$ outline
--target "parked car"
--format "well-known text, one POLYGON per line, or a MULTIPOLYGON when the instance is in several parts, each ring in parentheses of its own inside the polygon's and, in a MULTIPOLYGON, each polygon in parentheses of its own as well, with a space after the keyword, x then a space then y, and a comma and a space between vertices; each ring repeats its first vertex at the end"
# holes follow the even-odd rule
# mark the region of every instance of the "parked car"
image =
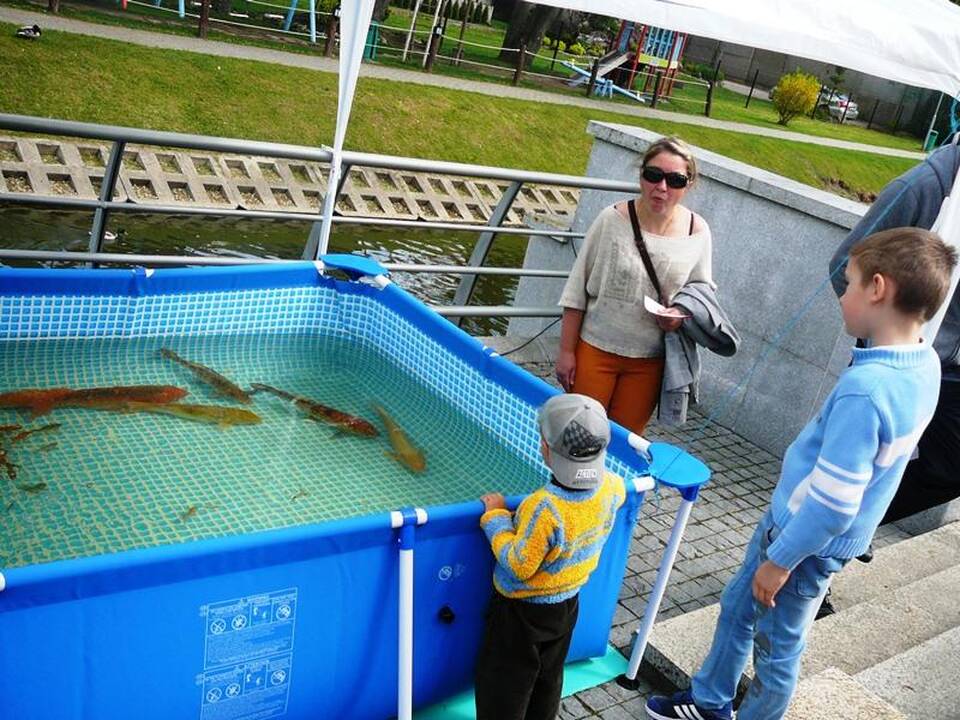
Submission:
POLYGON ((858 105, 845 94, 839 93, 834 93, 831 98, 831 90, 825 87, 821 89, 821 98, 818 106, 826 109, 830 117, 838 121, 856 120, 858 116, 858 105))

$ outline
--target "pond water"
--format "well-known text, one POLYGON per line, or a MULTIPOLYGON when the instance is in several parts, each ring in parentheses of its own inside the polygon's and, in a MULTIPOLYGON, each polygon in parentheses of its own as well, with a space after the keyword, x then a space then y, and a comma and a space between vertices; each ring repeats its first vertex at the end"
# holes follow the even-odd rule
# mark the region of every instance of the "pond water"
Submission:
MULTIPOLYGON (((104 251, 145 254, 230 256, 299 259, 310 230, 310 223, 290 220, 260 220, 129 214, 115 214, 109 218, 108 230, 117 236, 104 244, 104 251)), ((465 265, 478 236, 472 232, 335 225, 331 235, 330 252, 362 253, 382 262, 465 265)), ((0 205, 0 245, 5 248, 86 251, 92 216, 88 211, 53 211, 0 205)), ((426 304, 443 304, 452 301, 460 276, 417 273, 393 273, 393 280, 426 304)), ((471 303, 479 305, 511 304, 516 291, 517 277, 480 276, 477 281, 471 303)), ((487 266, 522 267, 528 237, 501 235, 496 238, 486 262, 487 266)), ((465 318, 462 327, 472 335, 505 334, 507 322, 502 318, 465 318)))

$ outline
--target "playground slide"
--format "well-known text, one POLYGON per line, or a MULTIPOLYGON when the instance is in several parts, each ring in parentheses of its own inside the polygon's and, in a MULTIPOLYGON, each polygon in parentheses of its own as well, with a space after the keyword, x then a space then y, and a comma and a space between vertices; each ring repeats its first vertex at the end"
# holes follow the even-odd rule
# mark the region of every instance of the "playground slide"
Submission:
MULTIPOLYGON (((608 73, 624 64, 630 57, 632 53, 615 51, 600 58, 600 63, 598 69, 597 78, 600 79, 607 75, 608 73)), ((571 79, 567 84, 574 87, 585 84, 589 79, 591 73, 587 72, 586 79, 579 75, 571 79)))
MULTIPOLYGON (((614 84, 611 79, 599 79, 595 89, 595 93, 602 96, 605 95, 610 96, 614 93, 620 94, 642 103, 646 102, 639 94, 626 89, 614 84)), ((562 61, 561 64, 575 73, 577 77, 575 78, 576 82, 571 81, 568 84, 572 86, 586 84, 591 76, 591 72, 580 67, 569 61, 562 61)))
POLYGON ((613 70, 624 64, 630 57, 632 53, 626 52, 622 53, 618 53, 609 58, 602 58, 598 73, 598 77, 603 77, 613 70))
MULTIPOLYGON (((626 52, 624 53, 614 51, 603 56, 600 60, 600 66, 597 70, 597 79, 604 77, 607 73, 623 65, 630 57, 631 53, 626 52)), ((587 81, 580 76, 571 79, 569 83, 570 87, 574 87, 585 84, 590 78, 590 73, 587 73, 587 81)))

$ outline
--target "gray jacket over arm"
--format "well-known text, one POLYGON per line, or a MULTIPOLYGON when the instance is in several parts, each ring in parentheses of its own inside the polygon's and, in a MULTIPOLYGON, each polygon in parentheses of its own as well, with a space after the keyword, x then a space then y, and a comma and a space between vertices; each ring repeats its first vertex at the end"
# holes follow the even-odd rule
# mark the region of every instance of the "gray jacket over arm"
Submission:
POLYGON ((673 305, 680 307, 691 315, 676 332, 665 333, 665 364, 657 419, 664 425, 679 425, 686 422, 688 406, 691 399, 696 402, 698 398, 700 371, 699 345, 721 356, 731 356, 736 353, 740 342, 739 335, 718 303, 715 291, 711 284, 703 282, 691 282, 682 287, 673 298, 673 305))
MULTIPOLYGON (((865 215, 849 234, 833 256, 829 267, 834 288, 838 296, 844 294, 846 283, 842 268, 846 263, 850 249, 863 238, 872 233, 892 228, 909 226, 930 229, 938 216, 944 199, 950 193, 960 165, 960 146, 952 143, 944 146, 929 155, 926 160, 888 184, 880 194, 865 215)), ((941 327, 933 345, 942 363, 944 380, 960 380, 960 287, 951 299, 941 327)))

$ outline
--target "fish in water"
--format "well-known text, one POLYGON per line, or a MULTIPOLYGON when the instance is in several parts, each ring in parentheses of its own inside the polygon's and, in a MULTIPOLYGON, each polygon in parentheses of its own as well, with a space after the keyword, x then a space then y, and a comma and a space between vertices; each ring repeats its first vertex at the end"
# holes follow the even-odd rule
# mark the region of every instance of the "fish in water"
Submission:
POLYGON ((296 407, 305 413, 310 419, 331 424, 335 426, 340 430, 365 437, 375 437, 379 435, 377 428, 368 421, 322 404, 271 386, 254 382, 251 386, 254 391, 266 391, 284 399, 292 401, 296 407))
POLYGON ((98 409, 119 412, 140 412, 169 415, 192 421, 214 424, 224 427, 235 425, 248 425, 262 422, 261 417, 249 410, 224 406, 177 403, 165 404, 128 401, 111 403, 104 402, 94 406, 98 409))
POLYGON ((5 470, 9 479, 14 481, 17 477, 17 470, 19 466, 9 460, 5 447, 0 446, 0 464, 5 470))
POLYGON ((386 427, 389 439, 394 451, 385 453, 410 470, 417 473, 425 471, 426 461, 422 450, 413 445, 404 432, 390 416, 382 406, 374 404, 373 407, 386 427))
POLYGON ((27 492, 31 494, 36 494, 47 489, 48 485, 44 482, 35 482, 37 483, 19 484, 16 487, 20 490, 27 492))
POLYGON ((43 415, 58 407, 90 407, 102 402, 111 401, 131 401, 161 403, 170 403, 181 399, 188 394, 186 390, 178 387, 166 385, 131 385, 73 389, 69 388, 27 389, 0 394, 0 407, 26 409, 36 416, 43 415))
POLYGON ((183 358, 173 351, 162 347, 160 351, 161 356, 178 363, 189 369, 203 382, 214 388, 218 394, 244 404, 249 404, 253 401, 249 394, 234 383, 216 371, 201 364, 193 362, 183 358))
POLYGON ((39 433, 55 431, 61 427, 61 423, 52 423, 36 428, 27 430, 23 430, 12 437, 11 442, 16 443, 21 441, 34 434, 39 433))

